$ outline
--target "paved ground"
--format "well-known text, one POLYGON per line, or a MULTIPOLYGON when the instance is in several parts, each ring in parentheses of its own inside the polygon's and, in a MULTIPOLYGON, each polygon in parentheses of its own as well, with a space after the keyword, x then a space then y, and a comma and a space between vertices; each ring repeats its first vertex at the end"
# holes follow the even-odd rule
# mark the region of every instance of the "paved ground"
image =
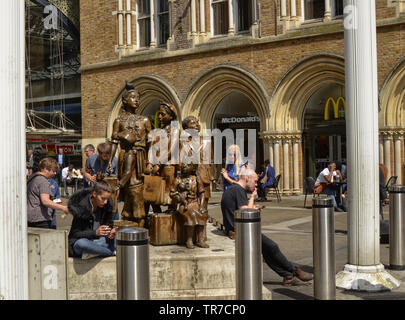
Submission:
MULTIPOLYGON (((286 257, 291 261, 299 265, 306 271, 313 272, 312 239, 312 220, 311 199, 307 200, 307 208, 304 208, 304 196, 283 196, 280 203, 274 197, 270 197, 271 201, 260 203, 266 206, 262 211, 262 232, 276 242, 286 257)), ((273 292, 273 300, 314 300, 313 285, 296 287, 283 287, 281 278, 264 263, 263 268, 263 277, 264 285, 273 292)), ((336 294, 337 300, 405 300, 405 271, 393 271, 387 269, 394 277, 402 282, 400 287, 391 291, 372 293, 342 290, 337 289, 336 294)), ((347 261, 347 213, 335 213, 335 248, 336 272, 342 271, 347 261)), ((209 205, 209 215, 222 223, 222 217, 220 209, 220 193, 214 193, 209 205)), ((389 244, 380 244, 380 261, 387 267, 389 263, 389 244)), ((71 221, 69 216, 62 220, 58 214, 57 224, 58 228, 69 229, 71 221)), ((384 217, 388 219, 388 207, 384 207, 384 217)))

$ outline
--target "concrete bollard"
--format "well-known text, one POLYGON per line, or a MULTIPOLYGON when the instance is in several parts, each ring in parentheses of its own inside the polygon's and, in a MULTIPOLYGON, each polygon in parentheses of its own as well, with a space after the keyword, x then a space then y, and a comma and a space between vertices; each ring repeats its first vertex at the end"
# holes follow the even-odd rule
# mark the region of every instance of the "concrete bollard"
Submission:
POLYGON ((262 281, 263 277, 262 272, 261 225, 260 211, 255 209, 243 209, 235 212, 236 251, 235 255, 236 261, 236 298, 239 300, 262 300, 262 281))
POLYGON ((313 254, 314 276, 314 298, 318 300, 332 300, 336 299, 335 261, 334 220, 334 214, 333 199, 329 197, 319 197, 313 198, 312 209, 313 237, 313 254))
POLYGON ((141 228, 125 228, 117 232, 117 296, 118 300, 150 300, 150 287, 149 264, 149 249, 148 230, 141 228))
POLYGON ((405 186, 395 185, 388 188, 389 196, 389 228, 390 260, 390 269, 399 270, 405 270, 405 252, 404 248, 405 244, 405 186))

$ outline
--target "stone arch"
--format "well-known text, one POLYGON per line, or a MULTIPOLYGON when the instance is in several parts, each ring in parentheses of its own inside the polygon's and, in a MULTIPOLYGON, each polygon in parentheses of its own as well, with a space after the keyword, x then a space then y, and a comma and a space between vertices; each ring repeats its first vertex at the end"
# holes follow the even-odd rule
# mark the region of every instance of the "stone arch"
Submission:
POLYGON ((280 80, 273 92, 270 104, 270 111, 271 111, 269 123, 270 132, 302 132, 303 121, 305 105, 310 97, 320 88, 328 83, 337 83, 345 86, 345 77, 344 58, 339 56, 328 54, 322 54, 308 57, 300 61, 289 69, 280 80))
POLYGON ((243 94, 250 99, 252 103, 255 107, 260 118, 260 126, 262 131, 267 127, 266 120, 269 116, 268 101, 269 103, 269 96, 262 81, 255 76, 250 72, 239 67, 227 65, 220 65, 212 68, 203 74, 191 85, 185 100, 182 113, 182 117, 193 115, 199 118, 202 129, 210 127, 211 120, 217 106, 222 99, 229 94, 236 91, 243 94))
POLYGON ((405 56, 397 63, 388 75, 384 82, 380 91, 380 103, 379 122, 380 128, 403 128, 405 121, 405 56))
MULTIPOLYGON (((129 81, 134 84, 135 88, 141 93, 140 102, 139 112, 141 113, 148 105, 148 104, 154 100, 159 100, 171 103, 177 108, 179 116, 181 113, 181 108, 180 110, 181 103, 176 91, 173 86, 163 79, 157 76, 153 75, 142 75, 135 78, 129 81)), ((107 134, 108 139, 111 135, 112 126, 114 121, 117 117, 122 106, 122 102, 121 98, 124 90, 124 86, 118 94, 116 98, 113 103, 108 119, 107 134)))

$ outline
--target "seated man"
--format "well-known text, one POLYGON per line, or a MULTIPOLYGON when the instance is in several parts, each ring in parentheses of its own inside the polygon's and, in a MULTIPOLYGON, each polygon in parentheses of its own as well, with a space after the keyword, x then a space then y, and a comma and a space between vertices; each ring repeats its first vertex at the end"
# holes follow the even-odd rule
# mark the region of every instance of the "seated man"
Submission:
POLYGON ((340 196, 336 197, 338 190, 337 186, 332 183, 335 181, 344 181, 340 171, 336 169, 336 162, 330 162, 326 168, 320 172, 315 183, 314 190, 315 193, 323 193, 329 195, 333 199, 333 203, 335 211, 342 212, 344 211, 340 208, 339 209, 340 203, 340 196), (318 188, 321 188, 321 192, 317 192, 318 188))
POLYGON ((117 228, 113 228, 113 205, 111 197, 112 190, 108 183, 101 181, 94 183, 94 187, 80 190, 73 194, 68 203, 68 210, 73 216, 72 226, 69 235, 69 252, 70 256, 79 257, 83 259, 88 259, 97 256, 109 256, 114 255, 115 249, 115 237, 117 228))
POLYGON ((260 200, 263 201, 267 201, 265 190, 265 188, 267 188, 273 186, 276 180, 275 177, 275 171, 273 167, 270 164, 269 160, 265 160, 264 165, 264 169, 262 173, 259 177, 259 181, 257 189, 258 195, 260 200))
MULTIPOLYGON (((221 208, 226 234, 230 231, 234 231, 234 214, 236 210, 248 208, 258 208, 254 204, 254 199, 257 194, 256 186, 258 177, 256 173, 251 169, 244 169, 241 170, 238 181, 230 186, 223 194, 221 202, 221 208), (252 195, 248 202, 247 191, 251 191, 252 195)), ((297 266, 294 266, 283 254, 276 243, 264 235, 262 233, 262 252, 264 260, 268 266, 283 278, 283 284, 287 286, 307 285, 306 281, 312 280, 313 275, 305 272, 297 266)))

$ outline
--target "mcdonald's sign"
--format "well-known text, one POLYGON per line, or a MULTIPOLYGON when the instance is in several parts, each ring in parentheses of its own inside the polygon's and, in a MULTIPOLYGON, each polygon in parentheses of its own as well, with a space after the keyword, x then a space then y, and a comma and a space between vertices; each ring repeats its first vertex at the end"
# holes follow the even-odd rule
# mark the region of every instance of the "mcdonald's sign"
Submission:
POLYGON ((324 119, 326 120, 330 120, 330 114, 329 110, 331 102, 332 103, 334 116, 335 119, 341 118, 345 118, 346 120, 346 102, 344 97, 339 97, 336 102, 333 97, 329 97, 326 102, 325 104, 324 111, 324 119), (339 110, 340 101, 342 104, 343 109, 339 110))

